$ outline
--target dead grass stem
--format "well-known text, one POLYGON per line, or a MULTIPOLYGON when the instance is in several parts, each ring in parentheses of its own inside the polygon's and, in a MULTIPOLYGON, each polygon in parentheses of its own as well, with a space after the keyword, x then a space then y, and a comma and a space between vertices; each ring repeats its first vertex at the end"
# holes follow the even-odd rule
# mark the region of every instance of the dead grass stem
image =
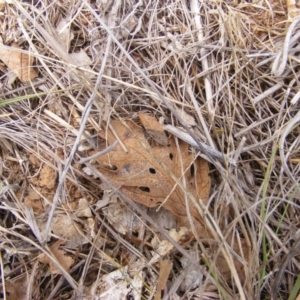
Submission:
POLYGON ((163 299, 294 299, 300 290, 299 233, 300 216, 299 155, 300 144, 299 81, 299 10, 294 4, 277 1, 264 1, 259 3, 219 1, 89 1, 76 1, 12 1, 0 5, 1 42, 0 51, 8 51, 13 41, 22 49, 15 49, 23 59, 27 55, 34 57, 34 67, 39 76, 28 83, 20 79, 12 80, 4 61, 0 65, 1 84, 0 89, 0 144, 1 156, 0 171, 2 187, 0 210, 0 263, 4 298, 9 299, 18 292, 16 286, 31 283, 27 293, 33 299, 83 298, 95 297, 103 276, 119 269, 128 278, 134 274, 143 274, 142 294, 134 291, 136 299, 146 299, 155 293, 159 269, 156 264, 148 265, 151 258, 151 239, 158 235, 172 244, 175 250, 167 256, 174 264, 163 299), (117 145, 109 146, 99 137, 99 131, 113 130, 110 119, 131 120, 139 124, 138 112, 147 112, 178 132, 178 137, 188 141, 196 156, 199 149, 211 164, 212 189, 208 207, 191 196, 182 178, 176 180, 178 186, 185 190, 185 200, 196 206, 211 238, 177 243, 147 214, 144 208, 132 202, 99 173, 100 180, 93 177, 97 170, 88 175, 82 165, 93 167, 88 162, 112 150, 117 145), (123 234, 109 222, 101 209, 116 195, 123 200, 124 210, 130 210, 132 231, 123 234), (202 269, 203 280, 198 287, 187 287, 183 284, 191 269, 181 267, 183 258, 202 269), (48 257, 52 272, 38 259, 43 252, 48 257), (229 273, 225 276, 217 258, 222 255, 229 273), (71 255, 75 262, 67 267, 61 262, 71 255), (140 233, 134 231, 134 222, 139 222, 140 233), (57 248, 53 246, 58 239, 65 242, 57 248), (64 225, 60 224, 63 215, 67 217, 64 225), (66 233, 71 230, 73 239, 66 233))

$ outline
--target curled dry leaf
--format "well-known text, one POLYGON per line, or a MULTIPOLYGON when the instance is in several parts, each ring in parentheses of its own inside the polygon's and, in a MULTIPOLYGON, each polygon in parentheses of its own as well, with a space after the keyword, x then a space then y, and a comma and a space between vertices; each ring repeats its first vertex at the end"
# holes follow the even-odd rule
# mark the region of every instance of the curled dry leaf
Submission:
POLYGON ((88 201, 84 198, 80 198, 78 202, 77 212, 76 210, 75 214, 77 217, 81 217, 92 218, 92 213, 90 208, 89 205, 88 201))
MULTIPOLYGON (((50 166, 44 163, 41 168, 40 165, 41 163, 38 159, 39 164, 38 165, 39 168, 37 169, 39 170, 38 174, 30 179, 30 183, 31 183, 38 187, 45 188, 52 191, 55 188, 56 184, 57 176, 57 172, 50 166)), ((36 167, 34 163, 33 165, 36 167)), ((40 191, 41 193, 43 192, 41 191, 40 191)))
MULTIPOLYGON (((49 247, 52 253, 55 257, 55 258, 65 270, 69 271, 71 266, 74 262, 74 260, 72 257, 68 256, 64 250, 59 249, 60 245, 64 242, 60 240, 59 240, 49 247)), ((53 274, 61 274, 60 270, 58 270, 58 269, 48 256, 46 256, 43 252, 42 254, 38 255, 37 259, 42 263, 44 264, 48 264, 49 266, 49 271, 53 274)))
MULTIPOLYGON (((90 66, 92 63, 91 59, 83 49, 81 49, 80 52, 76 53, 73 53, 69 54, 70 57, 77 67, 79 67, 84 68, 83 75, 91 79, 95 77, 95 75, 91 72, 92 70, 90 66)), ((71 79, 77 82, 80 82, 81 79, 74 73, 72 72, 69 74, 71 79)))
POLYGON ((20 51, 16 51, 16 49, 22 49, 16 43, 12 43, 11 47, 9 48, 1 48, 0 58, 7 66, 11 71, 13 71, 22 82, 25 83, 37 77, 38 75, 35 71, 32 66, 34 58, 33 56, 29 56, 28 54, 19 52, 20 51))
MULTIPOLYGON (((151 244, 153 247, 154 251, 151 251, 151 252, 153 256, 150 260, 148 264, 151 265, 157 262, 164 256, 168 254, 174 247, 174 246, 170 241, 166 240, 164 240, 158 241, 157 237, 154 237, 151 242, 151 244)), ((185 238, 188 234, 188 229, 184 227, 181 227, 178 232, 174 229, 169 230, 168 234, 175 242, 179 242, 181 239, 185 238)))
MULTIPOLYGON (((226 281, 230 280, 230 279, 232 275, 231 270, 226 261, 226 260, 222 254, 219 254, 216 259, 216 265, 222 275, 224 280, 226 281)), ((240 246, 238 242, 233 243, 232 248, 234 252, 235 253, 242 257, 246 258, 246 260, 249 255, 250 250, 244 239, 240 238, 240 246)), ((242 283, 245 281, 245 276, 243 263, 237 258, 236 257, 233 261, 235 266, 235 268, 242 283)), ((210 252, 214 254, 219 252, 219 245, 215 245, 211 246, 211 249, 213 250, 210 252)), ((227 239, 228 243, 234 238, 230 235, 227 239)))
MULTIPOLYGON (((177 217, 187 217, 187 205, 190 212, 194 218, 199 219, 197 210, 188 197, 185 201, 185 194, 190 194, 196 199, 200 199, 206 203, 208 199, 210 188, 209 166, 207 162, 201 158, 195 158, 193 154, 189 151, 189 145, 179 140, 179 148, 177 148, 174 137, 169 137, 167 146, 156 145, 150 146, 144 135, 143 129, 130 120, 125 122, 126 126, 119 120, 115 120, 110 122, 117 134, 128 150, 126 154, 119 144, 109 153, 98 158, 97 161, 100 165, 101 172, 116 186, 120 188, 123 193, 133 200, 149 207, 156 207, 161 205, 177 217), (181 190, 177 183, 181 180, 183 176, 186 183, 186 191, 181 190)), ((110 145, 117 140, 110 130, 106 133, 99 134, 106 139, 110 145)))
MULTIPOLYGON (((94 234, 93 230, 94 226, 94 219, 90 218, 82 219, 80 223, 75 221, 68 215, 64 213, 60 213, 55 215, 52 219, 52 222, 50 226, 52 233, 57 237, 64 241, 66 247, 74 249, 80 246, 89 242, 94 234)), ((43 218, 37 218, 37 222, 41 232, 43 237, 46 227, 47 221, 43 218)))
POLYGON ((39 175, 39 179, 40 179, 39 185, 42 187, 46 187, 51 190, 56 186, 57 173, 56 173, 54 169, 52 169, 49 165, 45 164, 44 164, 39 175))
POLYGON ((125 266, 124 268, 118 269, 108 274, 101 276, 99 280, 95 280, 92 286, 86 287, 84 292, 85 296, 84 299, 110 300, 111 299, 136 299, 134 300, 145 299, 141 297, 144 281, 145 273, 140 270, 135 272, 129 273, 129 267, 125 266))
POLYGON ((40 196, 38 192, 39 192, 38 188, 34 189, 31 187, 30 186, 27 190, 27 194, 24 198, 24 204, 28 207, 32 208, 35 213, 40 214, 44 212, 44 206, 40 196))
MULTIPOLYGON (((38 299, 40 296, 37 281, 34 281, 30 282, 29 274, 22 274, 20 278, 19 276, 16 280, 6 280, 5 285, 6 296, 5 300, 17 300, 15 299, 21 300, 34 299, 38 299), (30 294, 30 289, 32 292, 32 294, 30 294), (31 284, 31 286, 28 285, 31 284)), ((1 293, 3 296, 3 290, 2 288, 1 293)))
POLYGON ((115 203, 109 203, 108 206, 102 209, 104 215, 108 220, 108 222, 112 225, 115 230, 124 235, 139 231, 142 225, 140 218, 138 218, 136 214, 135 214, 123 204, 118 202, 113 202, 115 203))
POLYGON ((180 117, 184 122, 185 125, 189 127, 197 125, 196 124, 196 122, 193 116, 184 111, 183 108, 180 108, 176 107, 175 109, 177 113, 178 113, 180 117))
POLYGON ((155 118, 149 115, 143 113, 139 113, 138 116, 143 126, 146 130, 146 131, 157 143, 161 145, 166 146, 168 145, 168 139, 166 135, 164 130, 163 125, 158 122, 157 122, 155 118))
MULTIPOLYGON (((204 268, 200 267, 198 263, 191 264, 190 260, 186 257, 182 256, 179 260, 184 271, 185 276, 184 277, 180 285, 180 290, 185 291, 189 289, 193 290, 201 286, 204 273, 204 268)), ((194 250, 188 250, 188 254, 189 253, 191 257, 193 257, 196 263, 199 259, 197 252, 194 250)))
POLYGON ((167 260, 161 260, 160 263, 159 276, 158 280, 157 289, 154 299, 157 300, 162 299, 161 296, 161 292, 165 289, 169 275, 173 266, 172 262, 170 260, 166 259, 167 260))

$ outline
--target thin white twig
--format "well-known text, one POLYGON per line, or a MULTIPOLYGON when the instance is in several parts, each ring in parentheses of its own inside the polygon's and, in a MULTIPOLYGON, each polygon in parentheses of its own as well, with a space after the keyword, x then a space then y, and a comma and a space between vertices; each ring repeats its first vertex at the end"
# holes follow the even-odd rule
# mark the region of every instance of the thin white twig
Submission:
POLYGON ((287 123, 286 127, 282 133, 281 136, 279 144, 279 149, 282 166, 282 171, 285 171, 291 180, 295 183, 297 188, 299 189, 297 180, 295 178, 289 168, 287 164, 287 160, 290 153, 290 151, 287 151, 287 153, 285 156, 284 149, 285 149, 284 144, 287 136, 293 129, 296 123, 300 122, 300 111, 287 123))
MULTIPOLYGON (((55 114, 47 109, 44 109, 44 113, 53 120, 64 127, 68 130, 72 132, 75 136, 78 136, 79 133, 80 132, 76 129, 71 125, 67 122, 55 114)), ((83 136, 82 135, 81 140, 85 140, 85 137, 83 136)))
POLYGON ((256 104, 267 97, 268 96, 272 94, 284 86, 284 84, 282 83, 277 83, 277 84, 273 86, 259 95, 253 99, 253 104, 256 104))
POLYGON ((96 153, 88 157, 83 158, 77 162, 80 164, 82 164, 88 161, 98 158, 98 157, 103 155, 106 154, 111 151, 117 146, 118 142, 118 140, 116 140, 113 144, 104 149, 103 151, 99 152, 96 153))
MULTIPOLYGON (((164 129, 178 138, 184 141, 194 147, 201 150, 203 153, 209 157, 212 157, 224 162, 224 154, 214 149, 198 140, 197 141, 187 133, 177 128, 172 125, 166 125, 165 124, 164 129), (203 147, 199 148, 199 143, 203 147)), ((231 165, 235 166, 235 165, 234 161, 230 160, 230 159, 228 160, 231 165)))
MULTIPOLYGON (((272 74, 274 74, 274 76, 281 76, 284 71, 285 70, 289 52, 292 43, 291 40, 294 41, 294 36, 292 40, 292 34, 296 26, 299 22, 300 21, 300 17, 297 17, 291 24, 286 35, 282 49, 278 54, 274 61, 272 68, 272 74)), ((297 35, 298 37, 300 33, 298 33, 297 35)))
MULTIPOLYGON (((200 13, 199 1, 197 0, 191 0, 191 11, 194 16, 195 26, 197 30, 198 34, 198 41, 201 42, 204 40, 203 27, 201 22, 200 13)), ((214 115, 215 111, 214 104, 213 105, 212 89, 209 76, 207 74, 204 78, 205 88, 206 98, 208 111, 211 117, 214 115)), ((209 69, 209 66, 207 56, 207 52, 204 48, 200 48, 200 53, 203 72, 209 69)))

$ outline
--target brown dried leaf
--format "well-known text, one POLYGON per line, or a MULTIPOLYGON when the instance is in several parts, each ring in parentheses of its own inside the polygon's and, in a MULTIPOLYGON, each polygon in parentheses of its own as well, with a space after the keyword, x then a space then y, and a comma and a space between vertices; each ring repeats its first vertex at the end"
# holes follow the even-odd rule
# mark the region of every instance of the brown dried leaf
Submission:
MULTIPOLYGON (((182 176, 182 170, 185 170, 184 176, 187 186, 187 190, 196 199, 200 199, 206 204, 209 196, 210 186, 209 168, 207 162, 200 158, 195 159, 193 154, 189 150, 189 145, 182 141, 179 141, 179 149, 177 149, 174 138, 170 137, 168 140, 168 146, 154 145, 151 147, 144 135, 143 129, 131 121, 125 121, 127 127, 117 120, 113 120, 111 124, 116 133, 124 144, 128 151, 126 153, 119 144, 111 152, 96 159, 100 163, 101 172, 126 195, 133 200, 149 207, 156 207, 163 203, 163 207, 179 218, 178 219, 179 226, 184 226, 190 229, 190 220, 188 217, 186 204, 188 204, 190 213, 193 216, 194 226, 199 237, 212 239, 211 234, 206 230, 195 206, 188 200, 186 203, 183 191, 178 187, 176 182, 171 175, 171 172, 179 181, 182 176), (166 168, 162 168, 163 163, 166 168)), ((221 253, 217 259, 217 265, 219 270, 226 280, 231 276, 229 267, 221 253)), ((110 130, 106 134, 101 132, 101 137, 106 138, 109 144, 114 143, 116 138, 110 130)), ((237 259, 233 262, 242 281, 244 280, 243 271, 243 266, 237 259)), ((248 253, 243 240, 241 241, 245 258, 248 253)), ((232 247, 239 255, 242 252, 238 250, 238 243, 232 247)), ((215 244, 211 241, 211 245, 215 244)))
POLYGON ((88 202, 85 198, 80 198, 78 202, 77 211, 75 213, 76 216, 79 217, 83 217, 90 218, 92 217, 92 213, 88 202))
MULTIPOLYGON (((229 267, 227 262, 222 253, 221 253, 217 256, 216 261, 216 265, 218 269, 222 275, 224 280, 227 281, 231 279, 232 275, 230 267, 229 267)), ((234 252, 236 252, 239 256, 244 257, 247 259, 249 255, 249 250, 250 250, 246 243, 245 239, 241 239, 241 249, 236 241, 234 244, 232 248, 234 252)), ((242 283, 246 282, 245 281, 244 265, 236 258, 233 255, 233 261, 235 268, 242 283)), ((217 253, 218 251, 218 246, 212 246, 212 253, 217 253)), ((232 236, 231 236, 226 239, 229 243, 232 238, 232 236)))
MULTIPOLYGON (((60 245, 64 242, 60 240, 59 240, 49 247, 51 250, 56 259, 65 270, 69 271, 71 266, 74 262, 74 260, 72 257, 68 256, 64 250, 59 249, 60 245)), ((37 259, 42 263, 50 265, 49 266, 49 271, 53 274, 61 274, 61 271, 57 269, 57 268, 54 264, 49 257, 43 253, 39 255, 38 255, 37 259)))
POLYGON ((49 190, 53 190, 55 187, 56 186, 57 174, 55 170, 53 168, 46 164, 43 164, 42 168, 41 168, 39 173, 38 176, 34 177, 30 179, 30 182, 37 186, 44 188, 46 188, 49 190))
POLYGON ((32 66, 34 58, 33 56, 29 56, 28 54, 19 52, 14 50, 15 49, 22 49, 16 43, 12 43, 11 47, 9 49, 5 48, 1 48, 0 53, 0 59, 6 64, 9 69, 15 73, 20 80, 24 83, 29 81, 37 77, 38 75, 32 66))
MULTIPOLYGON (((21 300, 25 300, 29 299, 29 290, 34 291, 35 295, 39 295, 39 290, 37 286, 37 282, 30 282, 30 284, 33 286, 29 287, 29 284, 30 278, 29 278, 28 274, 24 274, 24 275, 13 281, 7 280, 9 281, 5 282, 6 300, 17 300, 15 299, 21 300)), ((32 299, 34 299, 33 296, 32 299)))
MULTIPOLYGON (((27 196, 25 196, 24 200, 24 204, 28 207, 32 208, 35 213, 40 214, 44 212, 44 206, 40 196, 36 190, 35 190, 31 187, 29 187, 27 191, 27 196)), ((37 189, 38 191, 38 188, 37 189)))
MULTIPOLYGON (((177 184, 172 175, 173 174, 178 181, 182 176, 182 170, 185 171, 184 176, 189 194, 190 192, 196 199, 200 199, 206 203, 208 199, 210 188, 210 178, 208 174, 209 170, 208 163, 204 160, 200 158, 195 159, 193 154, 189 150, 189 145, 179 140, 179 149, 177 149, 174 138, 170 137, 167 146, 154 145, 152 148, 144 136, 143 129, 130 120, 126 121, 127 128, 119 120, 115 120, 110 122, 117 134, 129 151, 125 153, 119 144, 113 150, 97 159, 100 165, 101 171, 113 184, 117 186, 129 197, 133 200, 149 207, 157 207, 163 203, 163 207, 178 217, 185 217, 187 213, 186 203, 184 193, 177 184)), ((108 143, 112 144, 115 140, 113 133, 109 130, 107 134, 101 133, 102 137, 107 139, 108 143)), ((191 215, 198 219, 198 214, 197 210, 191 201, 187 201, 191 215)))
POLYGON ((193 116, 189 114, 182 108, 180 108, 176 107, 175 109, 177 113, 183 121, 185 125, 189 127, 197 125, 196 124, 196 122, 193 116))
POLYGON ((117 202, 113 203, 111 203, 107 206, 102 209, 104 215, 108 220, 108 222, 112 225, 115 230, 122 234, 127 234, 131 235, 133 231, 134 232, 139 232, 142 226, 142 223, 139 217, 135 214, 127 207, 124 204, 117 202))
MULTIPOLYGON (((74 249, 81 245, 88 243, 91 235, 91 225, 90 223, 94 220, 91 218, 87 218, 86 220, 82 220, 81 224, 77 223, 71 217, 66 214, 62 213, 55 215, 52 219, 51 227, 51 232, 56 236, 63 240, 66 246, 70 248, 74 249)), ((40 231, 44 234, 47 222, 48 221, 42 218, 37 219, 37 220, 40 231)))
POLYGON ((168 145, 168 139, 164 131, 163 125, 158 122, 157 121, 155 118, 149 115, 143 113, 139 113, 138 116, 143 126, 146 130, 147 132, 158 144, 166 146, 168 145))
POLYGON ((51 167, 45 164, 44 164, 39 175, 40 177, 40 186, 43 187, 47 187, 48 189, 52 189, 55 187, 56 183, 57 174, 56 173, 51 167))
POLYGON ((161 292, 165 289, 169 275, 173 265, 171 261, 167 259, 165 260, 161 260, 160 262, 159 279, 158 277, 157 291, 156 291, 154 299, 157 300, 162 299, 161 296, 161 292))

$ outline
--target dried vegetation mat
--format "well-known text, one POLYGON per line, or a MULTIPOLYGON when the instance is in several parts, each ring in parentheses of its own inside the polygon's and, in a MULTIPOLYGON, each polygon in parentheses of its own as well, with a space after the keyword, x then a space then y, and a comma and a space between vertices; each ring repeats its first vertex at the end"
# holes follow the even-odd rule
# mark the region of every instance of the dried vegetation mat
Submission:
POLYGON ((1 298, 8 299, 291 299, 298 298, 300 283, 300 207, 299 169, 300 165, 299 60, 300 19, 297 4, 292 1, 163 1, 45 0, 33 1, 1 0, 0 5, 0 105, 1 194, 0 203, 0 240, 1 298))

